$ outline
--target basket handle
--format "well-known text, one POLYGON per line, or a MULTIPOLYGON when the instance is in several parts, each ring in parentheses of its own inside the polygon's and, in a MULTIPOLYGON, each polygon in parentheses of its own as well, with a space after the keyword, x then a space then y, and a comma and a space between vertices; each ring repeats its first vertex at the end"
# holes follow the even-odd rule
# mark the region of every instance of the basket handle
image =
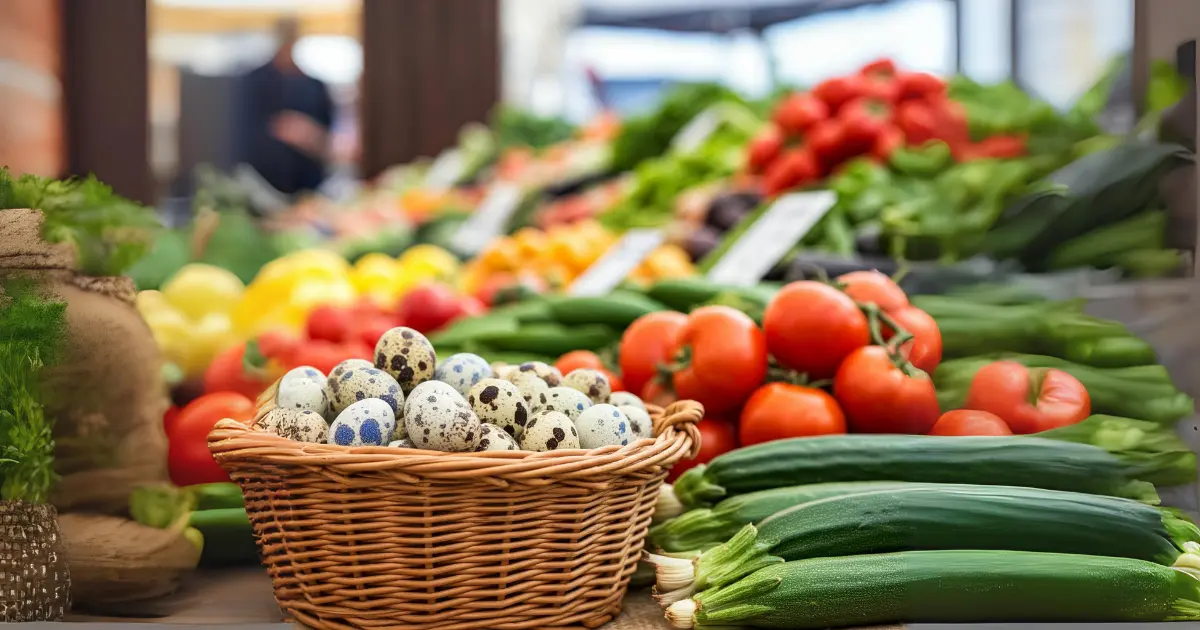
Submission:
POLYGON ((704 406, 693 400, 681 400, 668 405, 661 415, 656 418, 654 429, 654 434, 658 436, 672 430, 682 431, 690 437, 691 441, 690 458, 697 456, 700 448, 700 433, 697 425, 704 417, 704 406))

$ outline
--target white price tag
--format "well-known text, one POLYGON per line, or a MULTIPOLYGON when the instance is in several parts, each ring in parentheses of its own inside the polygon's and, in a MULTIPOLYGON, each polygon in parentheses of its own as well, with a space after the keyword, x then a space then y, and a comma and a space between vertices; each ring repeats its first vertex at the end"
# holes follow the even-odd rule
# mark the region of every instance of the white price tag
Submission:
POLYGON ((718 283, 740 286, 755 285, 799 241, 803 238, 836 203, 836 194, 831 191, 790 193, 777 200, 740 238, 708 273, 708 279, 718 283))
POLYGON ((523 198, 523 192, 520 186, 512 183, 496 183, 490 190, 477 209, 460 227, 455 235, 453 245, 459 252, 472 255, 479 252, 491 241, 501 234, 523 198))
POLYGON ((717 105, 708 108, 690 121, 681 130, 672 140, 672 148, 677 151, 687 153, 698 150, 704 143, 718 128, 724 120, 724 110, 717 105))
POLYGON ((584 272, 570 287, 569 294, 579 296, 598 296, 607 294, 617 286, 655 250, 665 241, 665 233, 658 229, 634 229, 629 231, 584 272))
POLYGON ((442 152, 429 168, 425 176, 424 183, 425 187, 435 191, 443 191, 452 187, 462 178, 465 167, 465 161, 460 149, 450 149, 442 152))

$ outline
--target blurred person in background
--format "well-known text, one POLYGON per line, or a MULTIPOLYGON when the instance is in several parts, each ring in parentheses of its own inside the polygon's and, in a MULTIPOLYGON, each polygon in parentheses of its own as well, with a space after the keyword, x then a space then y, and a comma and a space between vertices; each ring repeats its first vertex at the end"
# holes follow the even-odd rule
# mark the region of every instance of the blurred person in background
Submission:
POLYGON ((299 22, 294 18, 285 18, 276 25, 276 35, 279 45, 275 56, 266 64, 248 73, 243 79, 244 99, 242 117, 245 127, 242 135, 243 153, 241 160, 253 168, 268 184, 288 196, 317 190, 327 176, 327 168, 332 158, 331 128, 333 124, 335 108, 327 86, 320 81, 305 74, 294 61, 293 50, 299 36, 299 22))

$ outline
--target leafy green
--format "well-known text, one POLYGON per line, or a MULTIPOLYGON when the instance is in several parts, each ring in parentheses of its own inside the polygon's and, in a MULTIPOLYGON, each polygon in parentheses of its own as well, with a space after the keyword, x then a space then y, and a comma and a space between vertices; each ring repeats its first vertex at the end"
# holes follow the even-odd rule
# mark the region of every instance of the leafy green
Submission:
POLYGON ((45 297, 34 282, 26 280, 11 280, 4 285, 4 296, 0 304, 0 500, 16 500, 44 504, 54 483, 53 460, 54 443, 51 423, 45 416, 41 400, 40 374, 43 366, 55 360, 60 340, 65 330, 65 304, 45 297))
POLYGON ((676 135, 693 119, 707 108, 717 103, 727 101, 745 104, 742 98, 728 88, 715 84, 689 84, 676 87, 670 91, 655 111, 646 115, 628 118, 623 124, 622 128, 613 145, 612 170, 619 172, 631 170, 644 161, 665 154, 676 135))
POLYGON ((6 168, 0 168, 0 210, 26 208, 41 210, 45 218, 42 227, 43 237, 51 243, 70 243, 77 252, 79 270, 85 274, 101 276, 120 275, 130 268, 149 250, 154 233, 162 227, 152 210, 114 194, 112 189, 92 176, 85 179, 51 180, 29 175, 14 178, 6 168))
POLYGON ((517 146, 526 146, 536 149, 541 149, 567 140, 573 137, 577 128, 566 120, 556 117, 542 117, 524 110, 501 104, 492 113, 491 126, 495 134, 497 145, 501 150, 517 146))

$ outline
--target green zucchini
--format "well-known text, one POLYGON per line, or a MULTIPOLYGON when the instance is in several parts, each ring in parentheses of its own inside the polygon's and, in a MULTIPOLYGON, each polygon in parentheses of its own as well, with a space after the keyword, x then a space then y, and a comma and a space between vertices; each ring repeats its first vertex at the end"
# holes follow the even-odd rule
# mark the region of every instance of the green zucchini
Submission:
POLYGON ((259 557, 252 526, 244 509, 239 508, 203 510, 194 512, 189 516, 189 525, 202 533, 204 542, 200 561, 200 565, 206 567, 239 566, 259 563, 259 557))
POLYGON ((1159 500, 1152 485, 1137 479, 1138 466, 1126 463, 1112 453, 1094 446, 1022 436, 957 437, 859 434, 786 439, 738 449, 719 456, 684 473, 669 491, 684 508, 707 507, 726 497, 785 486, 842 481, 903 481, 1025 486, 1119 496, 1155 503, 1159 500))
POLYGON ((563 297, 549 301, 549 309, 555 321, 567 325, 602 324, 614 326, 624 329, 641 316, 658 311, 669 310, 665 305, 638 293, 617 290, 603 297, 563 297))
POLYGON ((1200 581, 1192 572, 1135 559, 1003 550, 939 550, 809 559, 770 566, 726 587, 709 590, 669 606, 666 617, 673 627, 707 629, 733 626, 796 630, 903 623, 1040 622, 1142 622, 1200 620, 1200 581))
POLYGON ((595 324, 569 327, 553 324, 533 324, 522 327, 514 332, 482 336, 477 340, 489 348, 505 352, 517 352, 537 354, 556 357, 573 350, 597 350, 619 341, 619 335, 610 327, 595 324))
POLYGON ((658 566, 659 590, 669 604, 700 590, 727 585, 768 565, 809 558, 937 549, 1002 549, 1135 558, 1169 566, 1179 560, 1184 543, 1200 544, 1200 529, 1175 514, 1128 499, 1033 488, 946 484, 907 488, 885 488, 862 493, 828 497, 794 506, 763 519, 758 525, 749 524, 725 544, 710 549, 692 561, 651 556, 658 566))
POLYGON ((690 510, 676 517, 653 526, 649 535, 649 542, 662 551, 671 553, 688 552, 712 547, 728 541, 746 525, 759 522, 775 513, 794 506, 823 498, 890 488, 919 486, 924 484, 895 481, 867 482, 821 483, 778 488, 740 495, 721 501, 712 508, 701 508, 690 510))

